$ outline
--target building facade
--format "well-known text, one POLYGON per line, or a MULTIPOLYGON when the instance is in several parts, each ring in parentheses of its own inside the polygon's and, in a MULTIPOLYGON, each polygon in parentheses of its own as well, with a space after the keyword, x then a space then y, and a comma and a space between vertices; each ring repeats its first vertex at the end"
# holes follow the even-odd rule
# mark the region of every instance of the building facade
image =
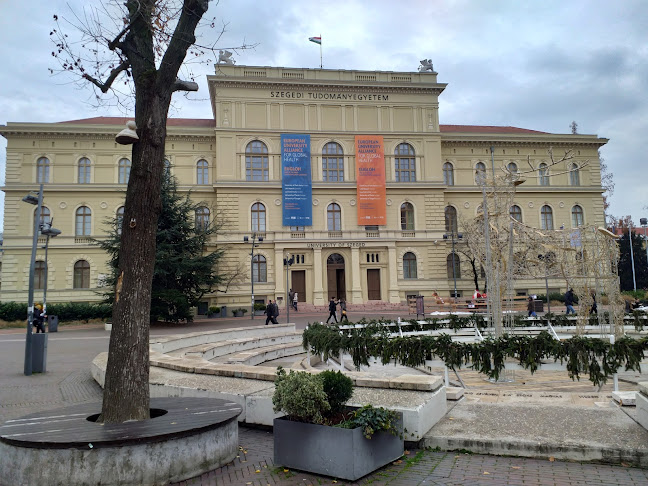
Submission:
MULTIPOLYGON (((227 249, 221 270, 237 277, 205 299, 203 305, 250 306, 252 278, 255 302, 271 298, 283 303, 289 286, 296 290, 300 301, 322 306, 332 296, 354 303, 377 301, 400 303, 412 295, 451 294, 473 294, 473 272, 463 253, 461 219, 475 217, 483 197, 477 179, 483 171, 535 169, 518 189, 511 215, 531 226, 542 228, 570 228, 584 224, 604 225, 604 216, 598 149, 608 141, 595 135, 553 134, 511 127, 439 125, 439 98, 446 87, 433 72, 393 72, 297 69, 222 65, 208 78, 213 120, 169 119, 166 151, 168 164, 182 191, 191 191, 192 199, 205 202, 196 219, 218 218, 224 225, 212 244, 227 249), (291 162, 290 149, 282 140, 300 139, 309 180, 299 188, 296 204, 287 176, 291 162), (559 154, 573 150, 572 160, 552 166, 547 149, 559 154), (375 143, 370 150, 363 147, 367 139, 375 143), (283 265, 286 258, 294 257, 292 266, 283 265), (292 224, 287 214, 299 214, 292 224)), ((48 301, 99 301, 106 270, 106 256, 91 240, 106 234, 106 222, 121 212, 130 169, 130 147, 115 144, 115 134, 124 127, 126 119, 101 117, 60 123, 8 123, 0 132, 8 140, 5 194, 4 250, 0 300, 26 302, 35 207, 21 202, 22 197, 44 184, 44 215, 63 233, 49 242, 48 261, 39 247, 35 272, 36 298, 47 277, 48 301)), ((518 293, 544 293, 544 281, 518 280, 518 293)), ((550 289, 564 289, 564 281, 550 279, 550 289)))

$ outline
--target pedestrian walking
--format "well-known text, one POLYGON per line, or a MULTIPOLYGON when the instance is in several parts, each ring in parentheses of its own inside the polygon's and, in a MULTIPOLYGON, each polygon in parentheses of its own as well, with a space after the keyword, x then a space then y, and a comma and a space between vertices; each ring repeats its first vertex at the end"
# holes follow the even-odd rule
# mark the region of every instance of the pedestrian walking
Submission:
POLYGON ((297 308, 298 302, 298 292, 294 292, 292 300, 293 307, 295 311, 298 311, 298 306, 297 308))
POLYGON ((566 316, 567 315, 571 313, 576 314, 575 310, 573 306, 574 302, 574 298, 573 289, 569 288, 565 295, 566 316))
POLYGON ((45 333, 44 324, 44 320, 46 316, 43 312, 42 307, 39 303, 35 307, 33 314, 33 324, 37 329, 36 333, 45 333))
POLYGON ((331 297, 329 304, 329 315, 326 322, 328 324, 331 318, 331 317, 335 319, 335 323, 339 323, 338 322, 336 314, 336 310, 337 306, 334 297, 331 297))
POLYGON ((272 316, 271 320, 273 324, 278 324, 277 318, 279 315, 279 308, 276 300, 274 300, 273 302, 272 300, 273 308, 272 316))
POLYGON ((591 294, 593 302, 590 310, 590 314, 597 314, 597 308, 596 295, 593 291, 591 294))
POLYGON ((265 325, 268 325, 274 318, 274 308, 273 303, 271 299, 269 299, 264 312, 267 315, 265 325))
POLYGON ((344 299, 340 299, 339 303, 340 307, 340 312, 341 314, 340 321, 341 323, 343 319, 344 320, 348 322, 347 309, 346 302, 344 299))
POLYGON ((537 315, 535 312, 535 307, 534 300, 532 296, 529 296, 528 299, 527 309, 528 311, 528 317, 537 317, 537 315))

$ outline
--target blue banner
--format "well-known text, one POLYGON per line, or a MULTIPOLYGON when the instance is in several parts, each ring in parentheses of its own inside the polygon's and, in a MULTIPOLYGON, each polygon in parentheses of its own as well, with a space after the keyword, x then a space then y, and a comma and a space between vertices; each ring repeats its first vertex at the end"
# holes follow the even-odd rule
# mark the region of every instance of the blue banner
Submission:
POLYGON ((312 190, 310 148, 310 135, 281 134, 282 185, 283 213, 283 226, 312 226, 312 190))

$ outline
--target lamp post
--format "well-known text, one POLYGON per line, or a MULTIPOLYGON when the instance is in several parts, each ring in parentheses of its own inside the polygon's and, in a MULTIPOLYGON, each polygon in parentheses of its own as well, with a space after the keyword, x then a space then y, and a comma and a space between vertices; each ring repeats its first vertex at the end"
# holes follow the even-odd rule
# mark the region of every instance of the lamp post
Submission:
POLYGON ((44 280, 43 303, 43 313, 47 315, 46 308, 47 304, 46 304, 48 280, 48 248, 50 237, 55 237, 59 235, 61 231, 57 229, 52 227, 53 219, 48 222, 44 222, 41 226, 40 233, 46 236, 46 241, 44 246, 45 252, 45 265, 44 280))
POLYGON ((544 262, 545 266, 545 280, 546 290, 547 306, 548 310, 547 313, 551 315, 550 302, 548 287, 548 264, 552 261, 551 254, 541 254, 537 256, 539 260, 544 262))
POLYGON ((287 323, 290 322, 289 318, 290 308, 293 302, 289 302, 289 267, 293 264, 295 259, 293 254, 293 256, 289 258, 289 254, 287 252, 283 261, 286 268, 286 297, 287 323))
POLYGON ((644 228, 644 238, 646 246, 646 250, 647 262, 648 264, 648 235, 647 230, 648 222, 648 218, 640 218, 640 222, 641 226, 644 228))
POLYGON ((633 290, 636 291, 636 281, 635 268, 633 251, 632 232, 632 227, 630 223, 628 228, 629 234, 629 243, 630 249, 631 263, 633 282, 633 290))
POLYGON ((250 254, 251 258, 251 316, 254 320, 254 303, 255 305, 254 298, 254 248, 257 247, 256 241, 261 242, 263 241, 263 237, 253 233, 251 241, 248 236, 244 236, 244 242, 251 242, 251 250, 250 254))
POLYGON ((455 235, 458 239, 462 239, 463 236, 462 233, 455 233, 454 228, 453 228, 449 235, 447 233, 443 235, 443 239, 451 239, 452 245, 452 261, 453 269, 454 291, 453 298, 456 299, 457 297, 456 268, 456 259, 457 257, 455 251, 455 240, 456 242, 455 235))
POLYGON ((24 370, 24 374, 28 376, 32 375, 32 332, 34 317, 34 277, 35 261, 38 238, 43 197, 43 185, 41 183, 37 196, 32 192, 21 199, 22 201, 37 206, 34 222, 34 226, 30 267, 28 289, 28 315, 25 347, 24 370))

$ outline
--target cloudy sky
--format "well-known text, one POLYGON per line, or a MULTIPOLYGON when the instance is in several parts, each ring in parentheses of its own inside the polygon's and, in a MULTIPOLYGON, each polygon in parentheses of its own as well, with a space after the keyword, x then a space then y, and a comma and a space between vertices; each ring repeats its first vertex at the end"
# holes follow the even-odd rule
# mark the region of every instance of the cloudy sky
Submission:
MULTIPOLYGON (((416 71, 420 59, 432 58, 440 82, 449 84, 440 98, 440 116, 442 124, 508 125, 556 133, 569 133, 572 120, 577 122, 579 132, 611 139, 601 152, 616 184, 610 213, 618 216, 630 214, 637 224, 640 217, 648 217, 648 135, 648 5, 644 0, 602 1, 447 0, 401 1, 364 0, 280 1, 224 0, 213 2, 207 15, 228 26, 218 45, 229 47, 246 43, 258 45, 252 50, 240 51, 235 55, 237 64, 319 68, 319 46, 307 41, 308 37, 322 35, 324 68, 369 70, 416 71)), ((0 122, 52 122, 104 115, 125 115, 114 107, 94 108, 87 103, 92 92, 78 88, 63 76, 51 76, 47 69, 55 67, 49 33, 53 26, 52 14, 70 17, 68 3, 79 12, 81 5, 97 4, 98 0, 0 0, 0 122)), ((194 66, 201 90, 189 100, 178 96, 173 116, 201 118, 212 117, 204 76, 214 71, 212 66, 194 66)), ((0 138, 0 183, 4 183, 5 139, 0 138)))

